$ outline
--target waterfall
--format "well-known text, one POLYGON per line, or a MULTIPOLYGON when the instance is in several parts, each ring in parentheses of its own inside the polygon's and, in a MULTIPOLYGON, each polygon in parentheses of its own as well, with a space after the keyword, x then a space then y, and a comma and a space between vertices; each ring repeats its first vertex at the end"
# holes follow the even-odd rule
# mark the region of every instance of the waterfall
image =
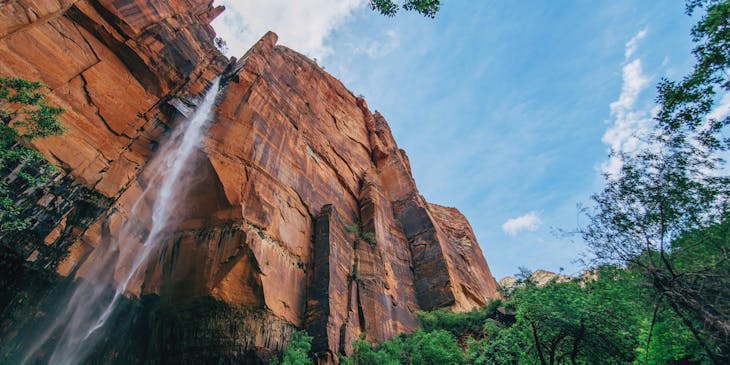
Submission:
POLYGON ((145 173, 148 177, 142 192, 138 197, 114 239, 99 243, 84 264, 83 276, 95 280, 77 280, 67 300, 52 321, 26 350, 22 364, 31 363, 38 358, 37 352, 52 339, 56 341, 48 361, 49 364, 70 365, 81 363, 103 334, 102 328, 109 319, 135 277, 142 274, 152 254, 157 252, 166 232, 175 228, 178 222, 173 213, 179 201, 184 200, 189 184, 194 178, 194 171, 189 168, 193 161, 193 155, 199 147, 212 115, 220 81, 216 78, 195 111, 177 125, 149 163, 145 173), (108 286, 109 282, 117 284, 112 294, 108 286), (118 271, 117 267, 128 268, 118 271))

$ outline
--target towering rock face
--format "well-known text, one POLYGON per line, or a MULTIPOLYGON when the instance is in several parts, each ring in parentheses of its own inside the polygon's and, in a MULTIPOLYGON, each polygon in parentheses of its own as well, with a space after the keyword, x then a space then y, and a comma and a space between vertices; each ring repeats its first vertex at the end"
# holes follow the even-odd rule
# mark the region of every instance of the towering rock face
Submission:
MULTIPOLYGON (((85 230, 89 220, 94 218, 131 185, 155 149, 162 134, 171 126, 174 115, 167 104, 177 96, 198 94, 229 62, 213 46, 214 31, 208 23, 223 8, 213 8, 210 0, 128 1, 93 0, 11 0, 0 3, 0 75, 43 81, 51 89, 48 101, 67 110, 60 118, 67 129, 63 136, 39 140, 35 144, 53 163, 61 167, 70 178, 59 177, 65 185, 43 191, 22 191, 20 205, 27 210, 37 211, 31 239, 22 240, 23 248, 16 237, 3 237, 3 241, 26 254, 34 253, 35 266, 43 268, 55 266, 68 247, 85 230)), ((70 256, 79 256, 85 252, 71 251, 70 256)))
MULTIPOLYGON (((467 311, 497 296, 496 285, 467 219, 455 209, 430 204, 418 193, 405 152, 397 147, 386 120, 308 58, 276 43, 276 34, 268 33, 239 60, 228 63, 212 45, 214 33, 207 23, 221 11, 208 1, 174 0, 156 2, 91 0, 69 1, 14 1, 0 4, 0 74, 43 80, 52 90, 52 102, 67 108, 63 121, 68 128, 66 135, 41 141, 36 146, 63 169, 75 187, 96 198, 93 213, 69 225, 69 218, 82 209, 78 200, 51 189, 25 197, 25 204, 37 207, 51 199, 63 207, 35 227, 39 242, 25 242, 19 251, 30 261, 25 264, 55 268, 60 275, 90 281, 87 268, 106 242, 116 236, 122 221, 131 219, 131 206, 145 186, 145 171, 156 167, 147 163, 157 143, 189 97, 200 93, 212 78, 222 73, 227 85, 219 97, 215 119, 192 168, 197 178, 175 215, 180 221, 178 228, 166 233, 160 249, 128 288, 130 298, 154 298, 160 314, 150 317, 150 336, 137 355, 121 354, 104 360, 191 363, 212 359, 239 360, 250 349, 280 349, 293 328, 305 328, 315 337, 313 346, 323 361, 336 361, 337 353, 348 353, 359 334, 377 342, 417 328, 416 311, 446 307, 467 311), (48 252, 68 252, 62 260, 48 252)), ((108 269, 120 278, 129 268, 121 263, 108 269)), ((120 249, 135 250, 139 242, 130 242, 120 249)))

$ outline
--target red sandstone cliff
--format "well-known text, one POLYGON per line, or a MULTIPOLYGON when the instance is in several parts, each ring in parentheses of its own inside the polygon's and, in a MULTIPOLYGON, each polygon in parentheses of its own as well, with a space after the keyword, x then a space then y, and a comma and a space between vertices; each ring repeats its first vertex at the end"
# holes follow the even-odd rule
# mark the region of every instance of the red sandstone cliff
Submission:
MULTIPOLYGON (((96 213, 84 220, 72 219, 84 207, 62 194, 40 194, 36 204, 69 206, 46 218, 41 243, 25 243, 23 251, 31 261, 45 262, 62 274, 85 278, 85 266, 94 259, 99 244, 113 238, 145 183, 146 165, 160 136, 173 124, 180 95, 198 95, 209 81, 226 70, 227 83, 217 106, 216 117, 193 167, 198 178, 176 215, 182 222, 177 230, 168 233, 157 257, 130 287, 130 297, 156 295, 164 312, 174 314, 167 328, 155 328, 173 358, 204 361, 212 356, 231 359, 243 349, 280 347, 293 327, 305 328, 315 337, 314 348, 325 360, 350 351, 352 342, 363 331, 369 340, 379 341, 418 327, 414 311, 448 307, 464 311, 483 304, 497 295, 495 282, 467 220, 455 209, 427 203, 417 190, 405 151, 398 148, 383 116, 371 113, 363 99, 357 97, 308 58, 276 43, 276 35, 268 33, 238 61, 229 65, 212 44, 214 33, 207 23, 221 11, 208 1, 174 0, 156 2, 93 0, 67 1, 15 1, 0 4, 0 74, 42 80, 52 89, 51 101, 67 109, 62 121, 68 128, 66 135, 40 141, 36 146, 73 178, 76 187, 109 203, 94 205, 96 213), (44 258, 49 247, 68 253, 61 261, 44 258)), ((108 269, 120 273, 128 269, 120 264, 108 269)), ((135 250, 136 241, 121 249, 135 250)))

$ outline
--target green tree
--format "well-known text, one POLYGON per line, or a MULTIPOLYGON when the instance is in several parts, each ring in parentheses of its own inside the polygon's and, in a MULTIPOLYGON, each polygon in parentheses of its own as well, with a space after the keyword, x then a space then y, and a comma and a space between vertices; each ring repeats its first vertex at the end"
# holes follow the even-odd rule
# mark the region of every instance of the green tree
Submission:
POLYGON ((433 364, 454 365, 465 364, 464 354, 455 337, 450 332, 443 330, 425 331, 419 330, 413 333, 396 337, 382 343, 376 348, 362 337, 355 341, 352 356, 348 358, 343 356, 341 360, 344 365, 393 365, 402 364, 425 365, 433 364))
POLYGON ((27 140, 35 138, 61 134, 63 130, 58 117, 65 110, 49 105, 45 99, 46 86, 39 82, 15 78, 0 77, 0 119, 2 123, 0 127, 0 140, 5 148, 19 140, 27 140))
POLYGON ((683 364, 707 364, 709 360, 703 350, 694 338, 692 334, 668 306, 664 305, 657 308, 656 316, 652 316, 650 309, 642 322, 639 337, 640 345, 637 349, 637 357, 634 364, 640 365, 683 364))
POLYGON ((538 286, 530 283, 514 291, 512 303, 516 310, 516 322, 514 326, 528 345, 525 357, 541 364, 581 363, 602 364, 620 364, 631 362, 635 355, 637 329, 632 324, 636 321, 631 317, 635 311, 631 302, 624 300, 614 292, 619 291, 611 274, 608 272, 598 277, 606 276, 594 282, 582 283, 577 280, 563 283, 551 282, 544 286, 538 286))
POLYGON ((617 176, 607 176, 606 187, 593 197, 594 207, 586 212, 590 223, 580 232, 595 254, 595 264, 621 264, 636 268, 651 291, 649 295, 655 309, 647 339, 651 340, 657 315, 664 306, 668 307, 689 332, 711 361, 716 364, 730 364, 730 299, 728 295, 730 250, 727 239, 730 226, 728 219, 730 178, 721 172, 725 162, 717 157, 730 146, 721 133, 730 121, 725 110, 715 111, 719 93, 730 93, 730 80, 726 71, 730 65, 730 1, 693 0, 688 2, 687 9, 690 14, 701 7, 706 13, 693 28, 692 35, 697 45, 693 52, 697 60, 692 73, 679 82, 663 80, 658 85, 660 111, 656 118, 658 128, 647 138, 648 146, 634 155, 618 154, 624 165, 617 176))
POLYGON ((689 139, 694 138, 710 149, 728 149, 730 140, 722 137, 721 130, 730 123, 730 114, 707 118, 716 105, 718 94, 730 92, 730 77, 727 71, 730 67, 730 3, 726 0, 687 0, 686 10, 689 16, 699 9, 706 11, 701 19, 691 30, 692 40, 697 44, 693 51, 696 61, 691 73, 678 82, 664 79, 658 84, 659 95, 657 99, 660 109, 656 119, 663 132, 663 139, 668 143, 682 145, 689 139))
POLYGON ((282 365, 309 365, 314 363, 309 356, 309 352, 311 348, 312 337, 308 335, 305 331, 296 331, 293 332, 287 345, 282 354, 282 365))
POLYGON ((424 331, 429 332, 439 330, 443 330, 447 331, 463 342, 469 337, 480 338, 484 336, 484 326, 487 320, 495 317, 497 308, 503 303, 498 299, 491 302, 487 305, 468 312, 457 313, 449 309, 438 309, 426 312, 416 312, 419 318, 424 331))
MULTIPOLYGON (((16 78, 0 77, 0 169, 6 175, 13 175, 22 180, 26 188, 38 187, 46 182, 46 174, 42 171, 45 164, 45 159, 41 154, 29 146, 29 142, 36 138, 61 134, 64 129, 59 119, 60 114, 65 110, 61 108, 52 106, 46 102, 46 87, 43 83, 16 78)), ((7 181, 3 179, 0 183, 0 233, 24 230, 28 225, 27 220, 14 204, 7 181)))
POLYGON ((485 323, 485 333, 486 337, 480 340, 468 338, 466 350, 467 354, 466 363, 474 365, 516 365, 520 363, 520 359, 526 358, 525 347, 526 342, 522 337, 520 333, 513 327, 507 327, 493 320, 487 320, 485 323))
POLYGON ((341 356, 341 363, 345 365, 397 365, 402 363, 401 359, 407 357, 404 346, 401 335, 395 338, 384 342, 380 344, 380 348, 376 350, 370 342, 364 339, 364 333, 353 343, 353 353, 350 358, 341 356))
POLYGON ((393 16, 401 9, 408 11, 414 11, 430 18, 434 18, 440 7, 440 0, 405 0, 400 5, 392 0, 370 0, 369 3, 372 9, 377 11, 386 16, 393 16))
POLYGON ((410 354, 410 360, 408 363, 416 365, 438 364, 449 365, 456 365, 464 363, 464 356, 461 348, 452 334, 443 330, 437 330, 432 332, 418 331, 408 337, 408 341, 405 342, 408 347, 410 354))

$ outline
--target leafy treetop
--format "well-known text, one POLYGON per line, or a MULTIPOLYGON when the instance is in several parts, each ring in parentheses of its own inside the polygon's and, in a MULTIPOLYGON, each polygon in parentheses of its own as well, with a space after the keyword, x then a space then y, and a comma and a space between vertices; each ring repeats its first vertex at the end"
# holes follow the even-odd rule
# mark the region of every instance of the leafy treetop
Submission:
POLYGON ((372 9, 377 11, 386 16, 393 16, 401 9, 408 11, 414 11, 430 18, 434 18, 436 13, 440 10, 440 0, 406 0, 399 6, 394 0, 370 0, 370 5, 372 9))

